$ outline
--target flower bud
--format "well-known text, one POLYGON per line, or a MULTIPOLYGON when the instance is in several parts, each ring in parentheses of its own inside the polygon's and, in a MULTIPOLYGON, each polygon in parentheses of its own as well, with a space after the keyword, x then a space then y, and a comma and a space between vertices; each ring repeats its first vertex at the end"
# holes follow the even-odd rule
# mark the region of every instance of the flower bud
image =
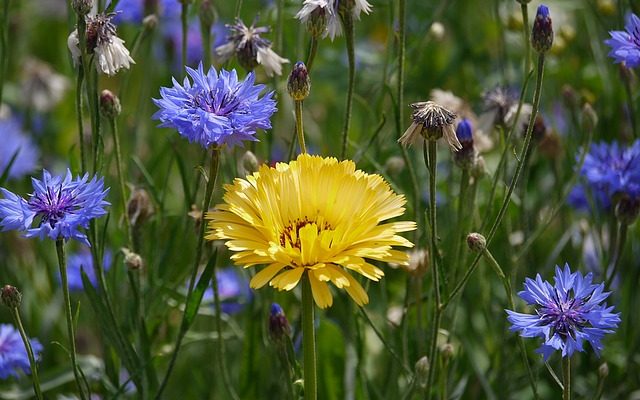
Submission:
POLYGON ((462 147, 453 153, 454 160, 459 167, 467 170, 473 166, 476 154, 474 146, 471 122, 465 118, 458 125, 456 129, 456 136, 462 147))
POLYGON ((243 155, 239 161, 239 166, 238 171, 240 175, 248 175, 258 171, 259 167, 259 162, 257 158, 253 152, 247 150, 243 155))
POLYGON ((445 28, 443 24, 440 22, 436 21, 431 24, 431 25, 428 32, 429 37, 433 38, 436 41, 442 41, 445 35, 445 28))
POLYGON ((144 17, 142 22, 143 26, 146 30, 150 31, 154 30, 157 26, 159 22, 158 18, 155 14, 151 14, 144 17))
POLYGON ((600 379, 605 379, 609 374, 609 368, 607 363, 605 362, 601 364, 598 369, 598 375, 600 379))
POLYGON ((82 17, 88 14, 91 10, 93 1, 91 0, 72 0, 72 7, 78 16, 82 17))
POLYGON ((127 248, 122 248, 121 250, 125 256, 124 261, 126 266, 131 270, 138 270, 144 267, 144 263, 140 255, 131 251, 127 248))
POLYGON ((582 109, 580 116, 580 122, 582 130, 586 132, 593 132, 598 122, 598 117, 595 111, 589 103, 585 103, 582 109))
POLYGON ((21 293, 13 286, 9 285, 5 285, 1 291, 0 297, 4 305, 12 309, 19 307, 21 303, 22 297, 21 293))
POLYGON ((640 199, 624 195, 618 202, 615 209, 615 214, 620 223, 627 225, 631 225, 637 218, 640 211, 640 199))
POLYGON ((415 375, 417 382, 422 389, 426 388, 429 373, 430 365, 429 361, 427 356, 422 356, 416 363, 414 368, 415 372, 415 375))
POLYGON ((470 233, 467 237, 467 244, 470 250, 474 252, 481 252, 485 251, 486 247, 486 240, 484 236, 478 233, 470 233))
POLYGON ((539 5, 534 23, 533 25, 531 41, 533 47, 537 52, 542 54, 548 51, 552 46, 554 37, 552 23, 548 7, 544 5, 539 5))
POLYGON ((442 358, 446 361, 452 358, 454 354, 454 346, 450 343, 446 343, 441 346, 440 347, 440 351, 442 358))
POLYGON ((307 22, 306 26, 308 31, 311 36, 317 39, 326 32, 327 26, 327 11, 325 7, 316 7, 311 13, 307 22))
POLYGON ((285 337, 290 336, 291 332, 291 328, 282 308, 278 303, 272 303, 268 322, 268 326, 269 336, 274 342, 278 343, 285 339, 285 337))
POLYGON ((215 10, 211 0, 202 0, 199 11, 199 16, 201 24, 205 32, 208 32, 211 27, 215 22, 216 16, 215 10))
POLYGON ((615 4, 614 0, 598 0, 596 4, 597 9, 599 14, 609 16, 613 15, 617 10, 616 4, 615 4))
POLYGON ((305 99, 309 95, 310 91, 310 80, 306 66, 303 62, 299 61, 294 66, 289 76, 287 85, 287 89, 290 96, 296 101, 301 101, 305 99))
POLYGON ((137 227, 143 224, 155 212, 153 204, 147 191, 142 188, 137 188, 132 191, 127 204, 127 215, 132 227, 137 227))
POLYGON ((102 116, 108 119, 114 119, 120 114, 121 110, 121 106, 118 97, 114 95, 111 91, 105 89, 101 92, 100 99, 100 112, 102 116))
POLYGON ((486 173, 486 167, 484 157, 480 155, 478 155, 475 159, 475 161, 470 171, 470 175, 475 179, 477 180, 483 177, 486 173))

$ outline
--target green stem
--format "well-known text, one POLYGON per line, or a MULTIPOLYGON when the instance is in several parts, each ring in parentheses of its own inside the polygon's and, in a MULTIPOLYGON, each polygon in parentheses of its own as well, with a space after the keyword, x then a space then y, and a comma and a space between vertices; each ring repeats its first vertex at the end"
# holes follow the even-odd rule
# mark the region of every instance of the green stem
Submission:
POLYGON ((82 92, 84 76, 84 68, 81 62, 78 66, 78 73, 76 87, 76 114, 78 126, 79 140, 80 153, 81 161, 81 173, 87 173, 86 164, 86 159, 84 139, 83 117, 82 104, 82 92))
MULTIPOLYGON (((121 194, 121 203, 123 212, 126 216, 127 210, 127 201, 126 188, 124 178, 124 170, 122 162, 121 151, 117 124, 115 118, 108 118, 111 127, 114 143, 116 159, 116 167, 118 178, 121 194)), ((133 238, 129 218, 125 216, 124 220, 128 243, 129 248, 133 250, 133 238)))
POLYGON ((31 371, 32 381, 33 386, 36 398, 40 400, 44 399, 40 388, 40 384, 38 376, 38 367, 34 356, 32 347, 29 338, 27 336, 20 317, 18 308, 11 308, 11 313, 13 317, 15 324, 19 331, 27 352, 28 357, 31 371))
POLYGON ((462 255, 462 245, 465 239, 466 232, 462 232, 467 223, 468 219, 465 210, 468 210, 467 198, 467 194, 469 187, 469 172, 468 168, 463 168, 462 170, 459 193, 458 197, 457 218, 456 227, 454 233, 454 249, 453 256, 454 254, 453 274, 454 280, 457 276, 457 273, 461 263, 462 255))
POLYGON ((189 2, 186 0, 182 0, 181 13, 181 33, 182 37, 181 48, 181 64, 183 67, 187 65, 187 52, 188 30, 188 12, 189 2))
POLYGON ((432 324, 431 340, 428 358, 431 365, 429 370, 426 388, 428 394, 431 390, 437 367, 436 357, 437 355, 437 340, 442 314, 441 303, 440 280, 440 272, 436 254, 438 250, 437 241, 436 182, 437 158, 436 140, 425 140, 424 145, 425 160, 429 173, 429 210, 428 214, 430 231, 430 239, 431 245, 429 250, 430 262, 433 272, 433 288, 435 296, 434 303, 434 320, 432 324))
POLYGON ((216 349, 217 353, 218 367, 221 371, 224 384, 230 396, 234 400, 239 400, 239 398, 235 391, 230 379, 227 367, 227 363, 225 361, 225 349, 222 331, 222 320, 221 316, 222 312, 217 277, 214 270, 214 274, 212 280, 212 284, 214 296, 215 318, 217 336, 216 345, 217 343, 216 349))
POLYGON ((56 248, 61 278, 61 283, 63 292, 65 312, 70 348, 69 354, 71 359, 74 376, 81 400, 87 399, 80 375, 79 366, 77 362, 74 325, 73 320, 73 315, 68 285, 65 251, 64 250, 64 239, 56 239, 56 248))
MULTIPOLYGON (((486 247, 482 253, 482 254, 502 282, 509 305, 510 309, 515 311, 516 310, 513 298, 513 293, 510 281, 508 277, 504 273, 498 262, 486 247)), ((518 335, 518 344, 522 359, 526 367, 528 376, 532 390, 534 394, 534 398, 538 398, 536 381, 527 356, 524 340, 521 336, 518 335)))
POLYGON ((563 382, 563 400, 570 400, 571 396, 571 374, 570 357, 563 357, 562 360, 563 382))
MULTIPOLYGON (((203 215, 209 208, 218 173, 219 165, 220 149, 217 147, 212 147, 211 154, 209 176, 206 186, 202 209, 203 215)), ((155 398, 158 400, 162 398, 162 394, 168 382, 168 380, 175 365, 178 353, 185 335, 190 327, 185 319, 186 315, 186 308, 181 325, 167 370, 155 398)), ((203 219, 200 223, 196 252, 186 299, 186 303, 188 304, 192 295, 202 255, 204 242, 204 234, 206 225, 203 219)))
POLYGON ((102 138, 100 130, 99 100, 97 88, 98 84, 98 77, 96 69, 86 68, 87 78, 87 92, 91 118, 92 126, 93 156, 93 172, 98 173, 102 166, 102 158, 99 152, 102 142, 102 138))
POLYGON ((628 228, 627 224, 620 222, 618 224, 618 232, 616 245, 610 261, 605 271, 606 282, 605 287, 609 288, 617 272, 618 267, 621 256, 625 246, 628 228))
POLYGON ((348 11, 343 13, 340 13, 343 24, 347 50, 349 75, 344 124, 342 134, 342 140, 341 159, 345 159, 347 155, 347 150, 348 138, 352 114, 353 96, 354 92, 356 71, 355 67, 354 28, 353 17, 351 13, 348 11))
POLYGON ((2 32, 0 33, 1 37, 1 44, 0 67, 0 104, 2 104, 3 96, 4 81, 6 77, 6 75, 8 64, 8 57, 9 49, 8 43, 9 21, 8 19, 9 15, 9 10, 10 0, 4 0, 3 3, 2 18, 1 20, 2 32))
POLYGON ((203 56, 203 61, 205 68, 209 68, 212 64, 211 53, 211 25, 205 25, 201 23, 201 34, 202 38, 203 56))
MULTIPOLYGON (((520 176, 526 155, 530 145, 534 122, 538 111, 541 93, 544 65, 544 54, 540 52, 538 60, 536 83, 532 108, 532 112, 528 124, 524 143, 520 153, 519 161, 517 165, 515 173, 510 184, 506 195, 504 199, 500 210, 494 222, 489 234, 486 238, 487 247, 493 238, 502 220, 510 202, 511 196, 520 176)), ((460 293, 477 267, 481 255, 479 253, 474 259, 471 265, 466 272, 462 279, 453 290, 443 305, 444 309, 448 306, 453 298, 460 293)))
POLYGON ((314 323, 314 305, 308 273, 305 271, 302 280, 302 325, 304 370, 304 400, 317 400, 317 381, 316 362, 317 364, 314 323))
POLYGON ((312 36, 310 40, 309 51, 309 52, 306 65, 308 73, 310 73, 317 53, 318 44, 318 40, 314 37, 312 36))
POLYGON ((302 112, 302 108, 303 102, 299 100, 295 100, 295 105, 296 130, 297 136, 301 151, 303 154, 307 153, 304 136, 303 123, 302 112))
MULTIPOLYGON (((625 78, 623 79, 625 91, 627 99, 627 106, 629 110, 629 116, 632 128, 634 138, 637 138, 639 134, 637 127, 637 121, 635 108, 635 104, 633 95, 631 83, 629 78, 625 78)), ((627 72, 631 74, 631 71, 627 72)), ((621 68, 626 68, 625 66, 621 68)))
POLYGON ((527 76, 530 66, 530 58, 531 60, 530 53, 531 43, 529 39, 529 35, 530 29, 529 30, 528 11, 528 5, 525 3, 521 3, 521 9, 523 21, 523 33, 525 45, 525 49, 524 72, 524 76, 527 76))
POLYGON ((406 0, 398 0, 398 19, 399 23, 398 40, 399 40, 398 47, 398 70, 397 93, 397 118, 401 121, 403 120, 404 100, 404 90, 405 68, 405 52, 406 48, 405 44, 406 40, 406 0))
POLYGON ((243 0, 238 0, 236 1, 235 18, 239 18, 240 16, 241 11, 243 3, 243 0))

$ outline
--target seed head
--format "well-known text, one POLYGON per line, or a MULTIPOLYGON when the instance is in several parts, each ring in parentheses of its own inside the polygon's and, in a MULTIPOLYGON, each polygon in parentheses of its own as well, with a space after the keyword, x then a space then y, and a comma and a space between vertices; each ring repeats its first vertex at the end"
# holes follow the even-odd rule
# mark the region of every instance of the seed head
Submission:
POLYGON ((411 105, 413 109, 412 118, 413 122, 398 141, 402 145, 407 146, 415 142, 419 134, 427 140, 436 140, 444 136, 451 147, 456 151, 463 148, 456 136, 453 124, 456 114, 432 101, 412 103, 411 105))

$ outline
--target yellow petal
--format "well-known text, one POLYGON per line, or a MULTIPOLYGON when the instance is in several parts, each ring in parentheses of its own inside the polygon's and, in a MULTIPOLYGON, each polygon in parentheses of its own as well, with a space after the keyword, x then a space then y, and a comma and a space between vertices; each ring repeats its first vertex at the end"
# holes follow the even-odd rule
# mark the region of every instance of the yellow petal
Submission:
POLYGON ((259 288, 263 286, 273 278, 285 265, 278 263, 273 263, 260 271, 251 279, 250 284, 250 288, 259 288))
POLYGON ((288 291, 293 289, 298 283, 305 269, 297 267, 286 271, 280 274, 271 280, 270 285, 280 290, 284 290, 288 291))
POLYGON ((318 307, 323 308, 323 309, 332 306, 332 296, 330 290, 328 286, 325 282, 320 281, 316 276, 317 271, 310 271, 309 276, 313 298, 318 307))

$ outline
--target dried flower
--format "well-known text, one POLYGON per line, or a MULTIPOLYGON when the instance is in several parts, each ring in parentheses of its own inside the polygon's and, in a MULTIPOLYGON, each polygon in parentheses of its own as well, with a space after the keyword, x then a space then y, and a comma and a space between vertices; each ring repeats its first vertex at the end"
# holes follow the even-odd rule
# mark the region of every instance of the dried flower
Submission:
POLYGON ((419 135, 428 140, 436 140, 444 136, 451 148, 457 151, 462 147, 456 136, 453 125, 456 115, 452 112, 432 101, 412 103, 411 105, 413 109, 412 119, 413 121, 411 125, 404 133, 398 141, 400 143, 405 146, 413 144, 419 135))

